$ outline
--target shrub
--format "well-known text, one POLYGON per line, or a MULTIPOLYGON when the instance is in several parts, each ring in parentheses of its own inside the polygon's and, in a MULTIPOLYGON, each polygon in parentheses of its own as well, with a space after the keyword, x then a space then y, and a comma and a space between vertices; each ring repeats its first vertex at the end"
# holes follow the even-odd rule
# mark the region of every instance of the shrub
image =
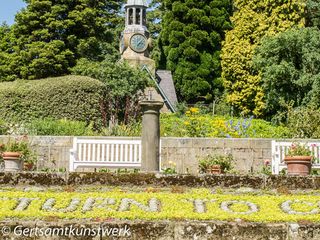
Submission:
MULTIPOLYGON (((175 114, 160 114, 160 135, 163 137, 198 137, 239 138, 243 138, 247 137, 252 138, 283 138, 290 137, 291 135, 288 128, 284 126, 277 126, 263 120, 248 118, 233 118, 221 116, 214 116, 207 114, 201 114, 197 108, 192 108, 185 114, 181 116, 181 113, 175 114)), ((102 135, 113 136, 141 136, 141 121, 133 121, 125 125, 124 124, 116 125, 110 128, 104 128, 101 133, 102 135)))
POLYGON ((4 135, 7 134, 8 128, 7 124, 6 123, 3 119, 0 119, 0 135, 4 135))
POLYGON ((32 119, 49 117, 55 119, 61 119, 65 118, 70 120, 83 121, 87 123, 94 122, 97 127, 102 124, 102 116, 100 108, 100 104, 102 99, 104 89, 104 85, 97 80, 88 77, 74 76, 65 76, 63 77, 42 79, 40 80, 28 80, 0 83, 0 118, 7 120, 15 119, 21 121, 28 121, 32 119))
POLYGON ((288 128, 281 126, 276 126, 266 121, 258 119, 246 118, 234 118, 219 116, 213 116, 206 114, 200 114, 196 108, 191 108, 186 115, 179 117, 174 114, 161 114, 161 128, 160 130, 161 136, 171 137, 213 137, 242 138, 246 137, 261 138, 283 138, 291 136, 288 128))
POLYGON ((84 122, 67 120, 67 119, 56 120, 48 118, 45 119, 37 119, 27 124, 26 128, 27 128, 29 133, 33 135, 38 135, 61 136, 90 136, 97 135, 97 134, 93 129, 92 123, 88 125, 84 122))
POLYGON ((288 116, 287 119, 288 123, 287 125, 289 130, 292 135, 292 137, 299 138, 320 138, 320 110, 315 108, 311 106, 307 107, 302 107, 294 109, 290 108, 289 108, 288 112, 288 116))

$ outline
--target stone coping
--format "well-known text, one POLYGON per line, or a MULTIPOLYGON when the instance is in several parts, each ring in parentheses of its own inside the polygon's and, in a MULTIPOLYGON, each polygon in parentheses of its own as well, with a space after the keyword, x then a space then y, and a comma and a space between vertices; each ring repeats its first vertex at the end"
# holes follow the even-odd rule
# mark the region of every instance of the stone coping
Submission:
POLYGON ((207 188, 214 187, 232 188, 247 187, 258 189, 275 189, 284 187, 290 190, 301 189, 320 189, 320 176, 291 176, 273 175, 269 176, 265 175, 257 175, 259 176, 248 175, 169 175, 149 173, 122 173, 118 174, 114 173, 53 173, 31 172, 0 172, 0 186, 31 185, 51 186, 76 185, 99 185, 122 186, 152 186, 161 187, 174 186, 197 187, 203 187, 207 188))
POLYGON ((18 240, 27 239, 87 239, 129 239, 150 240, 155 239, 168 240, 181 239, 185 240, 198 239, 225 240, 249 240, 273 239, 282 240, 293 239, 297 240, 304 239, 313 240, 320 239, 320 225, 307 223, 277 223, 269 224, 242 222, 241 220, 233 222, 213 221, 142 221, 138 220, 130 221, 107 220, 95 221, 90 220, 56 221, 54 219, 46 221, 39 220, 29 221, 22 221, 16 220, 4 221, 0 221, 0 235, 1 239, 14 239, 18 240), (82 229, 100 229, 112 230, 115 228, 126 230, 126 234, 117 237, 96 235, 88 236, 75 236, 69 232, 77 233, 82 229), (61 236, 52 236, 44 235, 45 233, 49 234, 53 232, 55 228, 56 234, 61 236), (21 235, 24 230, 25 236, 21 235), (33 230, 33 235, 29 233, 33 230), (37 231, 37 236, 34 235, 37 231), (64 232, 56 230, 63 230, 64 232))

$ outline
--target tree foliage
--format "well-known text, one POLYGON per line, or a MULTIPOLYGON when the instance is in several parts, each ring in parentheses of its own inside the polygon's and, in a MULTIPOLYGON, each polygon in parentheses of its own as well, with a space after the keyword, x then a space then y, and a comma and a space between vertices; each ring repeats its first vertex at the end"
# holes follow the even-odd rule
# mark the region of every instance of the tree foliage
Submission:
POLYGON ((320 2, 317 0, 307 0, 306 11, 307 9, 306 20, 306 26, 311 27, 316 27, 320 28, 320 2))
POLYGON ((14 67, 16 67, 12 64, 11 57, 10 57, 13 50, 13 48, 16 42, 11 29, 8 25, 4 24, 3 23, 0 27, 0 79, 6 79, 11 81, 15 79, 16 76, 13 73, 14 67))
POLYGON ((163 61, 160 65, 172 71, 180 99, 186 100, 190 102, 206 99, 210 99, 213 95, 217 95, 221 91, 222 85, 221 81, 220 58, 221 41, 224 37, 224 31, 231 28, 228 20, 231 9, 231 4, 229 0, 213 0, 215 1, 203 0, 198 1, 192 0, 185 1, 183 0, 176 1, 170 0, 163 0, 165 11, 162 21, 162 28, 159 45, 164 55, 163 61))
POLYGON ((319 108, 320 90, 320 31, 316 28, 302 28, 289 30, 272 37, 267 38, 263 40, 261 45, 256 50, 254 61, 254 65, 257 70, 261 72, 261 77, 262 87, 265 94, 266 112, 268 116, 272 116, 281 111, 287 111, 280 103, 281 101, 287 104, 292 104, 293 107, 313 105, 314 107, 319 108))
POLYGON ((150 35, 152 39, 152 49, 150 55, 150 56, 156 63, 156 67, 159 67, 159 64, 161 56, 161 51, 159 45, 159 36, 162 28, 161 27, 161 22, 163 17, 164 11, 163 7, 162 0, 152 0, 149 5, 149 10, 147 13, 147 26, 150 33, 150 35))
POLYGON ((264 36, 271 36, 284 31, 296 25, 303 26, 304 18, 303 20, 304 4, 299 0, 290 0, 286 1, 278 0, 269 0, 265 1, 255 0, 235 0, 234 5, 235 11, 231 19, 234 25, 233 29, 226 33, 226 37, 222 51, 222 75, 225 87, 228 93, 227 99, 233 106, 236 112, 246 115, 251 115, 262 116, 265 106, 263 89, 262 89, 258 72, 253 69, 252 62, 253 53, 256 47, 264 36))
POLYGON ((151 2, 150 2, 147 14, 147 26, 150 33, 153 39, 156 39, 159 35, 161 31, 161 21, 164 13, 163 8, 162 0, 151 0, 151 2))
POLYGON ((7 43, 12 45, 3 50, 7 55, 0 58, 5 58, 9 61, 3 66, 4 72, 0 72, 0 80, 12 80, 13 78, 36 79, 51 76, 56 76, 63 75, 69 72, 69 68, 75 65, 77 59, 84 57, 93 60, 102 60, 107 55, 114 54, 118 52, 113 42, 117 41, 113 31, 119 22, 119 18, 118 13, 124 0, 110 1, 88 0, 25 0, 27 7, 17 14, 15 20, 16 21, 11 30, 12 35, 9 40, 7 36, 0 39, 0 45, 7 43))
POLYGON ((126 62, 114 62, 109 60, 105 60, 101 62, 96 62, 85 59, 80 59, 77 64, 72 70, 73 74, 74 74, 92 77, 99 80, 104 83, 106 90, 105 94, 104 113, 105 123, 108 119, 114 122, 118 120, 127 122, 132 118, 136 118, 138 111, 138 103, 145 87, 149 84, 147 75, 138 69, 130 67, 126 62))
POLYGON ((319 139, 320 137, 320 110, 311 105, 310 106, 304 107, 299 107, 295 108, 289 107, 287 113, 287 125, 292 137, 297 138, 304 138, 319 139))

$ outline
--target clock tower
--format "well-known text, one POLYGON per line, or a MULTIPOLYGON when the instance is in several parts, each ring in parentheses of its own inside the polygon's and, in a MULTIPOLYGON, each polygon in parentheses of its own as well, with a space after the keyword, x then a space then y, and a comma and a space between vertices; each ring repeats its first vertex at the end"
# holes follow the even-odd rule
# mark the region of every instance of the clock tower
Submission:
POLYGON ((149 32, 146 26, 146 11, 148 6, 145 0, 129 0, 125 6, 125 11, 126 15, 125 20, 125 28, 121 35, 120 46, 121 59, 127 61, 130 65, 140 67, 147 66, 151 73, 155 76, 155 62, 149 57, 151 45, 151 40, 149 32))

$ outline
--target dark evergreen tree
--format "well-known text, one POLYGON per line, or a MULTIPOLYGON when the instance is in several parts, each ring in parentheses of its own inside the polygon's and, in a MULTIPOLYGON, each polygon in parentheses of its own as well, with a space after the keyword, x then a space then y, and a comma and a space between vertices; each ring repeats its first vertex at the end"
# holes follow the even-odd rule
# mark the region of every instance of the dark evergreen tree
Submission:
POLYGON ((319 0, 307 0, 307 4, 306 19, 306 26, 308 27, 312 27, 312 26, 320 28, 320 4, 319 0))
POLYGON ((152 38, 157 39, 161 31, 161 22, 163 15, 163 7, 161 0, 152 0, 149 5, 149 9, 147 13, 147 19, 148 29, 152 37, 152 38))
MULTIPOLYGON (((8 64, 17 66, 12 74, 18 78, 33 79, 42 78, 50 76, 57 76, 69 73, 69 68, 74 66, 77 59, 84 58, 92 60, 103 60, 106 55, 116 54, 118 51, 115 44, 118 40, 114 30, 120 21, 119 12, 124 0, 109 1, 93 0, 25 0, 27 7, 16 15, 15 22, 12 28, 13 33, 16 39, 16 46, 10 50, 10 52, 8 64)), ((12 80, 3 74, 0 71, 0 80, 12 80)))
POLYGON ((13 34, 12 32, 12 28, 7 25, 5 23, 0 26, 0 80, 4 79, 7 80, 13 80, 17 77, 14 73, 14 68, 15 70, 17 66, 15 66, 13 61, 12 60, 14 51, 16 44, 16 39, 13 34))
POLYGON ((163 15, 163 7, 161 0, 152 0, 149 5, 149 10, 147 13, 147 21, 148 29, 150 33, 152 40, 152 45, 151 58, 155 60, 156 62, 157 67, 159 67, 159 64, 158 64, 160 60, 161 54, 159 46, 159 37, 161 30, 161 23, 163 15))
POLYGON ((160 34, 160 39, 159 46, 164 55, 160 63, 161 67, 166 68, 173 71, 174 80, 181 100, 186 100, 190 102, 194 102, 205 99, 209 101, 212 97, 220 94, 222 89, 220 58, 221 42, 224 38, 224 31, 231 28, 229 18, 232 8, 230 0, 181 0, 177 1, 169 0, 163 0, 164 14, 162 21, 162 30, 160 34))

